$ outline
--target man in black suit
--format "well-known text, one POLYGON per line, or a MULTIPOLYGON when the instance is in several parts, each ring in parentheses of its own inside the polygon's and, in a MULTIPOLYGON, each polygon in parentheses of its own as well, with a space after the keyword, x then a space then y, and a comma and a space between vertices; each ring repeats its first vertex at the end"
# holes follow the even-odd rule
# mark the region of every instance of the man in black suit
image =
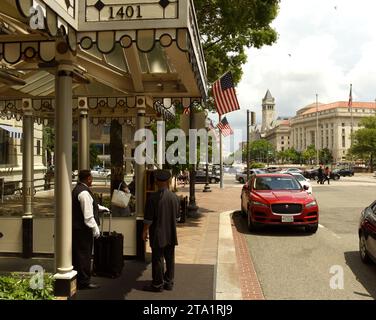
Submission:
POLYGON ((156 183, 158 187, 158 191, 151 194, 146 203, 144 220, 143 238, 145 242, 150 234, 150 244, 152 251, 152 284, 143 288, 147 291, 161 292, 165 289, 172 290, 174 285, 175 257, 175 247, 178 243, 177 238, 176 222, 180 215, 180 203, 178 198, 174 193, 169 190, 169 181, 171 177, 171 173, 166 170, 156 170, 155 175, 156 183), (166 262, 166 272, 164 272, 164 262, 166 262))

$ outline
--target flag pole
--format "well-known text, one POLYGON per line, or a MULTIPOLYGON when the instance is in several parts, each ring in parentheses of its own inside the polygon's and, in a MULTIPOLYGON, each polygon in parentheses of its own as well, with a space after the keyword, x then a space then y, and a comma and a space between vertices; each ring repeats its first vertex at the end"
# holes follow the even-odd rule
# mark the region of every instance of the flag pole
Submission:
POLYGON ((352 98, 352 84, 350 84, 350 93, 349 102, 350 106, 351 120, 351 148, 353 145, 353 115, 352 98))
POLYGON ((318 94, 316 94, 316 164, 318 167, 319 163, 319 139, 318 135, 319 131, 318 118, 318 94))
MULTIPOLYGON (((223 158, 222 141, 222 134, 221 130, 219 130, 220 148, 220 188, 223 189, 223 158)), ((219 115, 219 123, 221 123, 221 115, 219 115)))

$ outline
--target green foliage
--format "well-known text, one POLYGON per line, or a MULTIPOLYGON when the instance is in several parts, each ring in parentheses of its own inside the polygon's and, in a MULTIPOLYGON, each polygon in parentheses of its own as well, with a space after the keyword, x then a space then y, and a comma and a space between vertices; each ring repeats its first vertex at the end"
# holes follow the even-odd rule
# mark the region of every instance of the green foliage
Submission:
POLYGON ((302 156, 302 154, 294 149, 295 148, 290 148, 288 149, 283 151, 279 151, 276 156, 278 160, 279 160, 283 163, 287 162, 288 163, 299 163, 302 156))
MULTIPOLYGON (((250 161, 267 162, 269 162, 273 160, 275 156, 275 149, 273 145, 265 139, 261 139, 251 142, 249 147, 250 157, 250 161)), ((243 159, 247 159, 247 148, 243 148, 243 159)))
POLYGON ((264 163, 256 162, 251 162, 250 165, 250 169, 254 169, 263 168, 265 167, 265 164, 264 163))
POLYGON ((260 48, 264 45, 272 45, 277 39, 277 32, 269 25, 277 17, 279 6, 279 0, 237 0, 239 1, 225 0, 221 1, 215 0, 194 0, 199 28, 201 35, 208 72, 208 78, 209 82, 213 82, 228 70, 232 71, 235 84, 240 81, 242 74, 242 65, 248 60, 244 49, 251 47, 260 48))
POLYGON ((48 165, 52 163, 51 153, 54 152, 55 135, 55 131, 53 127, 44 126, 43 129, 42 144, 44 152, 46 152, 48 165))
POLYGON ((304 159, 310 163, 315 159, 316 159, 316 150, 314 145, 310 145, 303 153, 302 155, 304 159))
POLYGON ((44 274, 44 289, 32 289, 30 285, 30 281, 31 275, 29 274, 17 273, 13 273, 8 276, 0 276, 0 300, 54 300, 53 291, 53 285, 54 281, 52 275, 48 274, 44 274))
POLYGON ((331 151, 327 148, 325 148, 319 151, 319 159, 320 163, 328 164, 333 162, 333 157, 331 151))
MULTIPOLYGON (((97 165, 99 165, 102 163, 101 162, 98 157, 99 153, 100 154, 99 150, 94 146, 96 145, 91 144, 90 147, 90 168, 92 168, 97 165)), ((73 143, 72 148, 72 170, 77 170, 78 168, 78 143, 73 143)))
POLYGON ((362 119, 360 124, 363 128, 357 130, 353 135, 353 145, 349 151, 350 155, 356 156, 360 159, 362 159, 370 163, 371 170, 373 167, 373 160, 376 156, 376 116, 367 117, 362 119))

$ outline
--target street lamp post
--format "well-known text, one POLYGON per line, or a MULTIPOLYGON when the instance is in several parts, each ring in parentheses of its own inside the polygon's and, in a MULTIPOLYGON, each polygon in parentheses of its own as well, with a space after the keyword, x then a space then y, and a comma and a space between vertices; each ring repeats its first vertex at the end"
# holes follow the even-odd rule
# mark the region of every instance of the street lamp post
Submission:
POLYGON ((206 182, 203 192, 211 192, 210 186, 209 183, 209 165, 207 160, 206 165, 206 182))
MULTIPOLYGON (((198 206, 196 205, 195 192, 196 172, 196 164, 194 163, 191 168, 189 178, 190 176, 190 189, 189 204, 187 208, 188 210, 188 215, 191 217, 196 217, 198 213, 198 206)), ((195 129, 194 116, 193 108, 194 110, 194 105, 192 102, 190 106, 189 119, 189 128, 191 129, 195 129)))

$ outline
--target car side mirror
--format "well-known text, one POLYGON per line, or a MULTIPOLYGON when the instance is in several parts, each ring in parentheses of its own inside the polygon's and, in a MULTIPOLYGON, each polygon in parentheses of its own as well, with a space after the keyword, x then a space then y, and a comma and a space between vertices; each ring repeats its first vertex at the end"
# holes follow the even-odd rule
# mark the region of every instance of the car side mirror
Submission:
POLYGON ((309 190, 309 187, 306 185, 304 185, 303 188, 306 192, 307 191, 309 190))

